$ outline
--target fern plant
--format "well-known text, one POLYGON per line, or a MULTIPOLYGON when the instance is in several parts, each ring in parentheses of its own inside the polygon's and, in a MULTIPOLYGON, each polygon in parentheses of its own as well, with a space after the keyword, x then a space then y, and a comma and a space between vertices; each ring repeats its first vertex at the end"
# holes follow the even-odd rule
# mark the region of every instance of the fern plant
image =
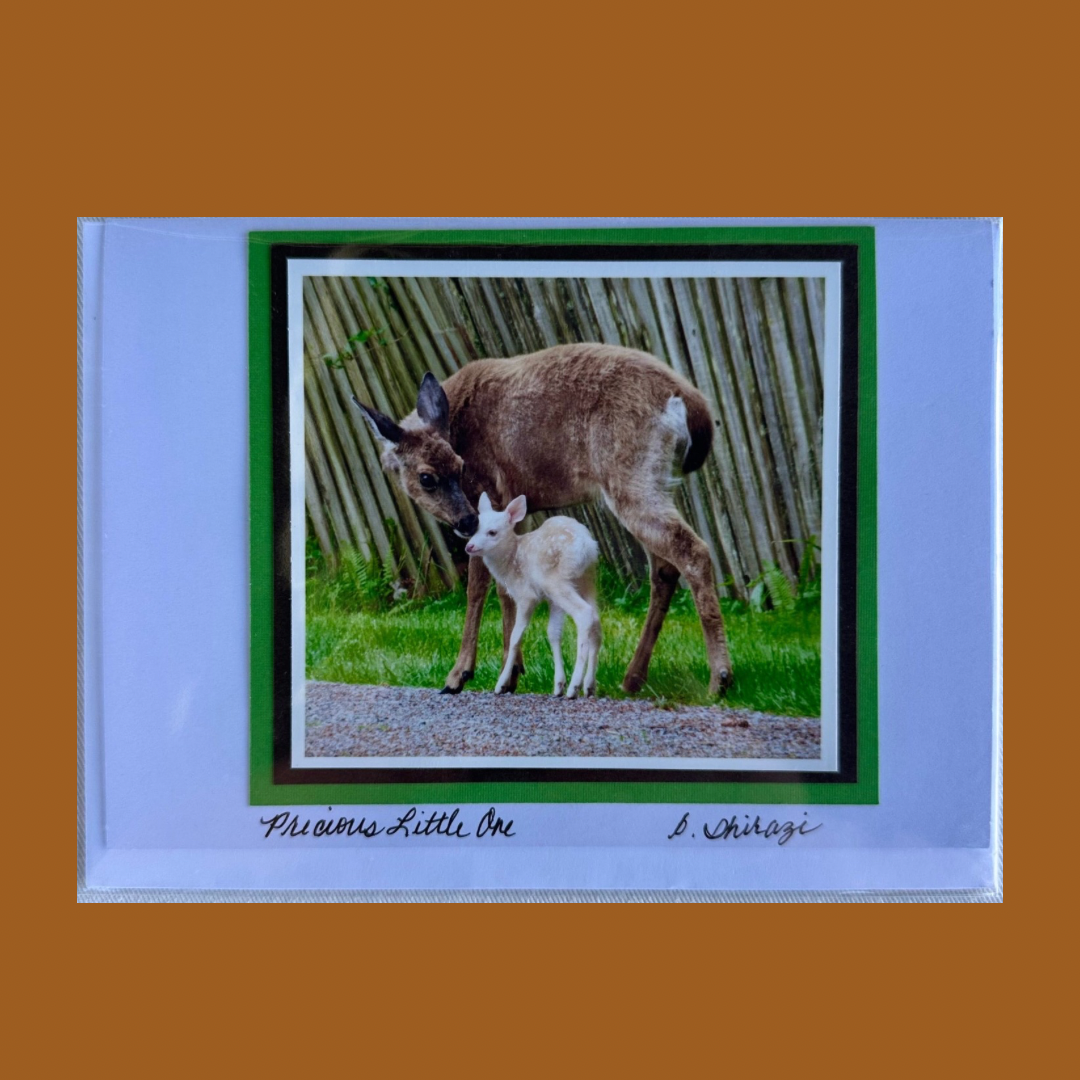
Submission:
POLYGON ((339 553, 339 566, 331 587, 334 606, 345 611, 361 611, 384 610, 390 606, 394 599, 399 569, 395 562, 382 560, 376 555, 367 558, 354 547, 343 547, 339 553))
POLYGON ((804 541, 804 549, 799 571, 798 590, 800 598, 820 597, 821 591, 820 575, 818 571, 820 544, 818 537, 814 536, 804 541))
POLYGON ((817 535, 799 540, 787 539, 781 543, 790 544, 800 543, 804 546, 797 577, 796 595, 799 600, 820 598, 821 592, 821 585, 819 569, 821 544, 817 535))
POLYGON ((752 611, 761 612, 770 606, 775 610, 786 612, 794 609, 796 600, 795 591, 781 568, 776 563, 767 563, 760 574, 749 583, 749 605, 752 611))

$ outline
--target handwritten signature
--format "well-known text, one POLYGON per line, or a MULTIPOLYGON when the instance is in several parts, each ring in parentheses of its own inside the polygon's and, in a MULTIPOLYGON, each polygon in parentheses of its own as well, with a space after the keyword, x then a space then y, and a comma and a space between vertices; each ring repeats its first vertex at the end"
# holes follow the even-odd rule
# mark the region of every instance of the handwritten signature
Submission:
MULTIPOLYGON (((737 840, 753 836, 775 839, 780 846, 787 844, 793 837, 807 835, 821 829, 823 822, 812 826, 808 820, 797 822, 789 820, 783 822, 773 819, 766 823, 762 823, 760 816, 756 814, 752 821, 748 815, 732 814, 728 817, 721 817, 713 824, 706 822, 702 824, 701 831, 705 839, 712 841, 733 839, 737 840)), ((667 836, 668 841, 683 836, 690 825, 690 811, 684 813, 673 831, 667 836)), ((690 834, 691 839, 696 838, 696 830, 690 834)), ((808 818, 808 812, 804 812, 804 818, 808 818)))

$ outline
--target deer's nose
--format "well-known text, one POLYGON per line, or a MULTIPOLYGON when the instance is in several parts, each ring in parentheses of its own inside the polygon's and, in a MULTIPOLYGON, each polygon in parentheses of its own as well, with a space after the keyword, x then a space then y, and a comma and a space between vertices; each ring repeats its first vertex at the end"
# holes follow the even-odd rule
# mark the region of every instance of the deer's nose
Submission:
POLYGON ((478 516, 474 514, 470 514, 458 520, 454 527, 456 531, 465 536, 471 536, 477 531, 478 525, 478 516))

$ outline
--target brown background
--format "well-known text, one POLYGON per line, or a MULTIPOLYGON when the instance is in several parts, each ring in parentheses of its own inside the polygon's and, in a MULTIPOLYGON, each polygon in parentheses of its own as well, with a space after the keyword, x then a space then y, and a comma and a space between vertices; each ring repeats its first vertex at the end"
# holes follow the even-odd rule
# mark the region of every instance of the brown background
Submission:
MULTIPOLYGON (((1043 254, 1060 256, 1072 237, 1053 121, 1068 70, 1055 54, 1061 31, 1038 21, 1039 41, 975 8, 854 8, 850 14, 686 5, 552 6, 448 5, 432 16, 414 9, 239 9, 135 8, 121 25, 103 25, 104 12, 19 16, 9 80, 13 127, 11 230, 30 252, 19 280, 43 282, 56 267, 50 227, 67 196, 81 214, 836 214, 1003 214, 1007 195, 1026 186, 1025 208, 1045 218, 1043 254)), ((242 920, 184 908, 158 925, 131 909, 82 906, 76 938, 39 903, 18 935, 21 1049, 43 1072, 108 1063, 115 1075, 255 1074, 343 1067, 348 1075, 509 1074, 712 1073, 806 1067, 875 1074, 882 1064, 932 1073, 1006 1065, 1010 1045, 1022 1039, 1028 1069, 1048 1059, 1060 999, 1039 973, 1063 885, 1047 881, 1041 915, 1015 934, 984 916, 890 917, 887 925, 848 909, 689 907, 653 909, 384 908, 249 910, 242 920)), ((1067 306, 1073 273, 1056 277, 1042 262, 1010 297, 1025 367, 1010 396, 1011 461, 1023 469, 1011 495, 1030 546, 1047 528, 1068 540, 1072 522, 1044 516, 1061 492, 1062 474, 1038 463, 1076 460, 1052 403, 1072 399, 1064 379, 1074 351, 1053 321, 1024 319, 1036 278, 1042 311, 1067 306)), ((50 641, 67 591, 32 570, 70 564, 60 503, 20 465, 10 506, 25 494, 47 525, 14 543, 31 570, 11 575, 16 608, 28 610, 16 666, 30 668, 9 700, 9 723, 45 731, 73 713, 49 650, 25 645, 50 641)), ((1011 715, 1028 731, 1046 716, 1071 728, 1073 691, 1058 678, 1075 620, 1026 575, 1019 618, 1035 631, 1013 639, 1009 659, 1024 670, 1011 715)), ((72 465, 25 403, 64 383, 50 364, 12 362, 6 411, 7 462, 34 460, 60 488, 72 465)), ((17 779, 11 798, 35 823, 19 837, 21 882, 51 881, 59 817, 17 779)), ((20 312, 9 349, 41 361, 55 351, 55 304, 43 289, 20 312)), ((1031 890, 1027 848, 1041 845, 1046 878, 1071 857, 1051 804, 1024 830, 1022 896, 1031 890)), ((1031 257, 1026 224, 1017 237, 1025 264, 1031 257)), ((1021 552, 1022 566, 1043 566, 1033 550, 1021 552)))

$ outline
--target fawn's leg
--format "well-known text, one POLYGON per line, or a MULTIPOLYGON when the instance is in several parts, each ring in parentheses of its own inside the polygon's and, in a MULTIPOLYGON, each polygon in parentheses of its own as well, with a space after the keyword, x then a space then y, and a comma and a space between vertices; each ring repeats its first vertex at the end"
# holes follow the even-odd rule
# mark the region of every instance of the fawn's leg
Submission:
POLYGON ((554 669, 554 684, 553 695, 558 697, 562 695, 565 689, 565 672, 561 650, 561 642, 566 612, 553 603, 549 601, 549 617, 547 631, 548 639, 553 653, 554 669))
POLYGON ((602 639, 601 627, 598 603, 596 599, 595 586, 590 582, 582 591, 583 598, 590 604, 593 619, 588 640, 587 663, 583 686, 586 696, 596 696, 596 678, 598 663, 598 656, 602 639))
POLYGON ((569 613, 577 629, 577 649, 575 665, 566 694, 567 699, 573 699, 580 691, 584 680, 591 640, 594 635, 594 622, 599 623, 594 617, 593 607, 571 585, 558 593, 556 602, 569 613))
POLYGON ((673 565, 650 551, 650 602, 640 641, 629 665, 623 683, 623 689, 628 693, 637 693, 646 682, 651 656, 678 583, 679 570, 673 565))
MULTIPOLYGON (((717 694, 731 684, 731 663, 710 555, 706 545, 679 515, 672 502, 665 506, 646 505, 632 498, 613 499, 617 516, 650 553, 682 574, 690 586, 702 626, 710 670, 709 694, 717 694)), ((648 619, 639 652, 645 647, 649 624, 648 619)), ((626 681, 634 670, 632 662, 626 681)), ((657 624, 657 634, 662 620, 662 613, 657 624)))
MULTIPOLYGON (((515 615, 515 602, 512 596, 500 585, 496 583, 497 593, 499 598, 502 618, 503 636, 503 661, 505 666, 509 651, 509 644, 516 620, 515 615)), ((524 664, 519 644, 513 659, 510 676, 506 688, 506 692, 515 692, 520 675, 524 673, 524 664)))
MULTIPOLYGON (((525 601, 516 605, 516 615, 509 642, 506 659, 501 673, 495 687, 495 693, 501 693, 508 692, 513 688, 508 685, 514 666, 514 658, 518 653, 523 635, 529 623, 533 611, 536 605, 536 601, 525 601)), ((514 681, 516 686, 516 675, 514 681)))
POLYGON ((491 578, 490 572, 480 558, 470 558, 468 565, 467 588, 467 607, 461 645, 457 659, 440 692, 455 694, 461 691, 466 681, 472 679, 476 665, 477 644, 484 604, 491 578))

